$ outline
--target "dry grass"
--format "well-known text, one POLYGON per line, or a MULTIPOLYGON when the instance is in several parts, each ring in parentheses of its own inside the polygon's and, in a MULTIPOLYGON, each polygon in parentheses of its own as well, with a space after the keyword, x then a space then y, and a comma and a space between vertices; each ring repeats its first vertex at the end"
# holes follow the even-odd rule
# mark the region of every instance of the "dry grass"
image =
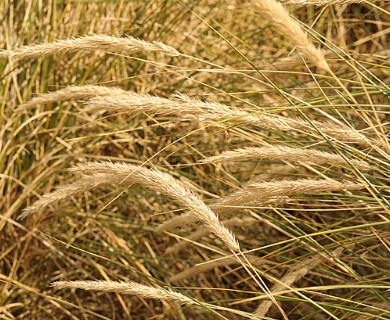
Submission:
POLYGON ((296 4, 315 5, 319 6, 323 5, 327 5, 346 4, 353 4, 362 2, 367 3, 371 3, 380 2, 377 0, 282 0, 281 2, 292 4, 296 4))
POLYGON ((147 169, 143 167, 122 163, 100 162, 90 162, 78 166, 71 169, 71 171, 81 173, 85 176, 71 184, 60 186, 57 190, 52 193, 46 194, 32 205, 26 208, 21 218, 25 218, 34 213, 62 200, 83 192, 89 191, 102 185, 113 184, 120 186, 124 184, 131 185, 135 183, 140 184, 150 189, 164 194, 181 204, 193 214, 195 219, 199 219, 233 251, 239 251, 239 246, 233 235, 219 221, 215 213, 185 185, 176 180, 168 174, 157 170, 147 169))
POLYGON ((15 112, 19 112, 40 105, 54 103, 59 101, 75 99, 86 99, 97 96, 119 94, 125 91, 117 88, 112 88, 103 86, 91 85, 86 85, 84 86, 69 86, 54 92, 45 93, 38 96, 21 105, 15 112))
POLYGON ((309 134, 318 134, 318 130, 332 138, 337 139, 343 142, 352 142, 365 145, 376 146, 378 142, 368 138, 351 128, 341 125, 317 121, 308 122, 298 118, 290 118, 279 116, 255 113, 251 113, 214 102, 205 102, 182 95, 176 95, 176 99, 169 99, 129 92, 117 95, 113 91, 113 95, 93 98, 87 101, 86 106, 82 111, 89 112, 98 112, 107 111, 115 114, 120 113, 147 112, 164 115, 175 115, 179 116, 181 120, 196 120, 219 126, 227 121, 233 121, 242 125, 249 125, 274 130, 288 131, 292 130, 303 131, 309 134))
POLYGON ((318 66, 321 70, 330 71, 329 66, 322 51, 316 48, 313 43, 309 39, 307 35, 302 29, 299 23, 290 16, 286 8, 277 0, 253 0, 252 3, 256 11, 262 16, 273 24, 276 31, 291 40, 291 41, 302 53, 306 59, 310 60, 318 66))
MULTIPOLYGON (((323 255, 317 254, 317 255, 304 260, 298 263, 281 278, 279 283, 272 288, 272 292, 282 291, 285 287, 289 287, 297 281, 302 278, 311 270, 326 260, 323 255)), ((265 317, 272 305, 273 304, 268 301, 261 303, 255 311, 254 314, 260 317, 265 317)), ((342 252, 344 248, 337 248, 331 255, 332 258, 337 258, 342 252)))
POLYGON ((389 319, 389 284, 390 145, 389 96, 388 5, 387 1, 246 1, 242 2, 210 1, 56 1, 0 1, 0 96, 0 319, 292 319, 389 319))
POLYGON ((0 51, 0 58, 9 58, 15 61, 34 58, 49 55, 65 53, 72 53, 82 51, 92 51, 99 50, 111 53, 118 53, 125 52, 125 53, 141 51, 162 52, 171 55, 179 55, 178 51, 171 47, 159 42, 149 42, 133 38, 134 37, 129 36, 122 38, 115 37, 102 34, 95 34, 76 38, 62 40, 46 43, 20 47, 13 50, 4 50, 0 51))
MULTIPOLYGON (((189 245, 196 243, 196 241, 206 236, 211 232, 206 228, 200 228, 189 236, 185 238, 187 240, 179 242, 171 247, 168 247, 165 252, 168 254, 175 254, 185 249, 189 245)), ((256 223, 256 219, 251 217, 245 218, 238 218, 236 217, 231 219, 223 221, 222 222, 224 226, 229 227, 237 226, 242 227, 252 225, 256 223)), ((181 225, 188 223, 189 222, 185 221, 181 225)))
MULTIPOLYGON (((198 276, 200 274, 205 273, 216 268, 229 266, 232 265, 240 265, 241 261, 233 257, 225 256, 212 256, 210 260, 206 262, 187 269, 182 271, 175 275, 170 277, 170 279, 173 283, 181 281, 189 278, 198 276)), ((258 257, 247 255, 247 259, 254 265, 266 265, 271 263, 263 259, 259 259, 258 257)), ((270 301, 270 302, 272 306, 272 301, 270 301)))
MULTIPOLYGON (((214 204, 210 206, 215 211, 220 214, 228 212, 229 213, 233 212, 235 208, 239 210, 251 206, 264 206, 274 202, 280 203, 289 199, 289 196, 300 194, 315 194, 321 192, 328 192, 346 190, 356 190, 364 188, 364 185, 352 183, 342 183, 337 181, 327 180, 312 180, 303 179, 295 181, 287 180, 273 182, 250 182, 243 188, 219 200, 214 204)), ((167 231, 180 226, 193 223, 199 220, 190 212, 181 216, 175 217, 165 222, 157 228, 157 231, 167 231)))
POLYGON ((253 114, 218 103, 208 102, 203 102, 178 93, 174 99, 168 99, 146 94, 141 94, 125 91, 119 88, 109 88, 102 86, 86 85, 88 86, 73 86, 53 92, 39 96, 20 106, 17 111, 19 111, 33 107, 40 104, 45 104, 60 100, 81 99, 89 99, 82 111, 87 112, 109 112, 114 113, 149 112, 165 116, 174 115, 179 116, 181 120, 192 120, 196 119, 203 122, 208 122, 219 125, 226 121, 233 121, 255 126, 284 131, 297 130, 302 130, 312 134, 319 130, 324 133, 341 141, 359 143, 366 145, 374 146, 381 143, 366 137, 355 130, 342 125, 315 121, 308 122, 298 118, 294 119, 271 115, 261 114, 253 114))
MULTIPOLYGON (((342 157, 342 156, 317 150, 292 148, 281 145, 280 146, 274 145, 275 146, 257 147, 251 147, 233 150, 234 151, 226 151, 219 155, 207 158, 202 161, 204 163, 220 162, 244 160, 249 161, 254 161, 267 158, 274 160, 278 160, 290 162, 301 162, 313 165, 329 164, 330 165, 346 164, 349 162, 342 157)), ((348 161, 355 167, 368 170, 371 167, 366 163, 364 161, 352 159, 348 161)))

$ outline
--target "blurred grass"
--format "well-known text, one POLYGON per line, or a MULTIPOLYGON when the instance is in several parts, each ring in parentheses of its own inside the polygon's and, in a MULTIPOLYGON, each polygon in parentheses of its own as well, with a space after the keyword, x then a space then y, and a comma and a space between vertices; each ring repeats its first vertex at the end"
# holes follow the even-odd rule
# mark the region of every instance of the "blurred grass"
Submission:
MULTIPOLYGON (((24 61, 16 65, 0 60, 1 79, 0 134, 0 318, 5 319, 163 319, 214 319, 218 316, 206 308, 197 309, 116 294, 52 289, 52 281, 93 279, 130 280, 176 288, 200 301, 214 303, 228 308, 219 317, 235 319, 229 308, 252 312, 261 299, 267 299, 251 280, 241 266, 234 265, 214 270, 171 284, 168 277, 197 264, 212 261, 216 249, 228 255, 218 239, 209 236, 177 255, 165 255, 164 250, 192 230, 188 228, 164 234, 154 233, 154 226, 183 211, 164 197, 142 188, 123 190, 113 187, 80 196, 22 222, 16 220, 22 209, 55 187, 74 179, 65 169, 78 162, 88 160, 118 160, 141 164, 147 161, 199 186, 207 202, 236 190, 251 178, 260 175, 265 180, 288 178, 327 178, 364 181, 368 188, 364 191, 296 196, 284 206, 242 210, 239 215, 253 215, 260 223, 245 228, 235 227, 234 231, 243 247, 267 262, 257 268, 270 287, 298 262, 319 252, 330 252, 339 247, 346 248, 340 258, 322 264, 294 285, 303 297, 288 289, 277 297, 290 319, 389 319, 389 234, 390 169, 389 122, 388 4, 382 0, 377 7, 367 4, 321 8, 289 6, 293 15, 315 30, 314 34, 330 52, 326 55, 337 79, 305 65, 286 39, 278 36, 245 2, 212 0, 196 1, 59 1, 22 0, 0 2, 0 47, 4 49, 95 33, 104 33, 119 36, 127 34, 151 41, 163 41, 188 56, 174 58, 139 54, 133 56, 96 53, 65 54, 24 61), (168 97, 176 92, 211 101, 218 101, 253 112, 305 117, 314 120, 336 119, 382 142, 383 148, 366 148, 293 132, 259 130, 234 124, 226 130, 149 114, 92 117, 78 114, 79 101, 58 102, 21 113, 13 112, 16 108, 36 95, 68 86, 69 85, 100 84, 168 97), (312 147, 331 152, 337 150, 349 158, 366 159, 372 170, 360 172, 348 166, 312 166, 270 161, 201 165, 198 160, 225 150, 268 143, 300 147, 312 147)), ((272 309, 269 316, 279 319, 277 310, 272 309)))

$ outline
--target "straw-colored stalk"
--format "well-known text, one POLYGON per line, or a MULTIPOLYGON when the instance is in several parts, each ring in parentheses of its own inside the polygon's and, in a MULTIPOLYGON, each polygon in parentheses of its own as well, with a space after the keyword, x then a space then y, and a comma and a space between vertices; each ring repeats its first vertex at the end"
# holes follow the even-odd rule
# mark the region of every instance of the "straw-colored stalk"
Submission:
MULTIPOLYGON (((166 253, 169 254, 175 254, 185 249, 189 245, 202 238, 210 234, 209 229, 205 228, 200 228, 189 235, 186 239, 179 242, 172 246, 167 248, 166 253)), ((221 222, 226 227, 230 228, 236 226, 241 227, 253 225, 258 221, 256 219, 251 217, 243 218, 234 217, 234 218, 227 220, 221 222)))
POLYGON ((195 301, 178 292, 172 290, 159 287, 153 287, 141 284, 131 281, 122 282, 116 281, 97 281, 60 281, 52 283, 51 285, 60 289, 65 288, 70 288, 87 290, 92 291, 113 292, 128 295, 133 295, 145 298, 169 301, 174 301, 186 305, 196 305, 195 301))
POLYGON ((215 102, 204 102, 197 99, 194 99, 182 94, 178 94, 172 99, 163 98, 146 94, 140 94, 127 91, 120 94, 115 94, 108 96, 96 97, 87 101, 85 107, 82 111, 89 112, 108 111, 106 112, 120 113, 147 112, 167 116, 175 115, 180 117, 181 120, 198 120, 204 123, 215 125, 223 125, 225 121, 233 121, 237 124, 242 124, 255 126, 273 130, 287 131, 296 130, 318 135, 317 130, 333 138, 339 139, 340 141, 358 143, 365 145, 377 144, 352 128, 347 127, 330 123, 312 120, 311 123, 298 118, 289 118, 281 116, 261 113, 250 113, 246 111, 215 102))
MULTIPOLYGON (((286 287, 289 287, 296 282, 301 279, 310 271, 319 265, 323 262, 328 258, 322 254, 318 254, 313 257, 310 257, 304 260, 297 264, 281 278, 279 283, 276 284, 272 287, 271 292, 274 293, 281 291, 286 287)), ((273 303, 272 301, 264 301, 259 305, 254 314, 259 317, 265 317, 273 303)), ((343 248, 338 248, 331 253, 332 259, 341 255, 343 248)))
POLYGON ((256 182, 248 184, 246 187, 225 198, 225 202, 229 202, 231 205, 235 204, 237 205, 242 204, 250 205, 264 202, 271 198, 280 197, 284 196, 285 197, 302 194, 316 194, 322 192, 332 192, 346 190, 358 190, 364 188, 364 185, 351 182, 339 182, 334 180, 330 180, 321 179, 323 180, 300 179, 298 180, 286 180, 267 182, 256 182))
MULTIPOLYGON (((217 207, 228 207, 257 206, 270 203, 270 199, 274 199, 283 201, 283 197, 287 197, 300 194, 314 194, 322 192, 331 192, 345 190, 356 190, 364 188, 364 185, 350 182, 340 182, 333 180, 321 180, 301 179, 299 180, 284 180, 272 182, 253 182, 241 189, 219 200, 216 206, 213 206, 213 210, 220 214, 224 211, 218 211, 217 207)), ((187 224, 191 224, 197 221, 193 214, 188 212, 173 218, 165 222, 156 229, 156 231, 167 231, 173 228, 187 224)))
POLYGON ((222 124, 225 121, 234 121, 240 123, 252 125, 260 125, 266 128, 284 131, 288 131, 298 127, 302 127, 301 120, 290 119, 279 116, 259 114, 252 114, 237 108, 233 108, 223 104, 215 102, 204 102, 187 96, 182 94, 176 94, 173 99, 163 98, 146 94, 140 94, 128 91, 120 95, 115 95, 93 98, 87 101, 85 108, 81 111, 92 112, 105 111, 115 113, 149 112, 165 116, 177 115, 183 120, 198 120, 202 122, 222 124))
MULTIPOLYGON (((233 214, 236 211, 240 211, 249 207, 248 204, 244 204, 240 202, 236 199, 236 192, 239 198, 241 189, 229 195, 224 197, 223 197, 208 206, 217 214, 220 215, 227 213, 233 214)), ((160 232, 168 231, 178 227, 182 227, 197 222, 197 220, 193 218, 193 214, 191 212, 187 212, 180 215, 172 218, 166 221, 156 228, 155 231, 160 232)), ((256 208, 260 206, 265 207, 271 204, 275 204, 279 205, 287 202, 290 198, 286 196, 276 196, 265 200, 263 199, 256 204, 256 208)))
POLYGON ((117 113, 122 112, 151 112, 162 115, 177 115, 183 120, 197 120, 213 124, 223 125, 224 121, 233 121, 240 123, 266 128, 267 129, 285 131, 295 130, 318 134, 316 128, 323 133, 344 142, 351 142, 366 145, 378 144, 378 142, 369 139, 352 128, 313 120, 312 125, 306 121, 296 118, 288 118, 280 116, 255 113, 251 113, 219 103, 213 102, 205 102, 180 94, 176 95, 173 100, 145 94, 140 94, 118 88, 93 85, 88 85, 84 86, 71 86, 57 91, 44 94, 34 98, 21 106, 16 110, 19 111, 44 103, 51 103, 56 101, 74 99, 89 99, 82 111, 90 112, 105 111, 117 113))
POLYGON ((86 85, 82 86, 69 86, 59 90, 52 92, 41 94, 27 102, 19 106, 16 110, 16 112, 31 108, 37 105, 52 103, 60 101, 75 99, 86 99, 97 96, 114 95, 127 92, 119 88, 94 85, 86 85))
MULTIPOLYGON (((168 279, 172 282, 176 282, 192 277, 194 277, 199 274, 204 273, 216 268, 221 267, 226 267, 232 265, 241 264, 243 263, 234 257, 226 257, 218 255, 217 256, 211 257, 207 263, 199 264, 180 272, 173 276, 168 279)), ((245 256, 252 265, 263 265, 267 264, 268 265, 272 263, 265 259, 247 254, 245 256)))
POLYGON ((176 56, 180 53, 175 49, 169 46, 159 42, 149 42, 134 38, 130 36, 122 37, 118 37, 100 34, 94 34, 81 37, 55 41, 47 43, 24 46, 11 50, 0 50, 0 58, 10 58, 14 61, 25 59, 57 54, 64 53, 84 51, 93 51, 100 50, 112 53, 124 53, 140 51, 151 52, 161 52, 169 55, 176 56))
MULTIPOLYGON (((51 205, 55 204, 64 199, 67 199, 78 194, 94 189, 104 185, 113 184, 121 184, 123 177, 114 174, 96 173, 90 176, 85 176, 79 179, 73 183, 61 185, 54 191, 50 193, 43 195, 40 199, 36 201, 31 205, 24 209, 22 213, 19 218, 23 219, 38 211, 46 208, 51 205)), ((128 184, 125 180, 126 185, 128 184)))
POLYGON ((287 10, 279 1, 273 0, 250 0, 255 10, 266 19, 270 21, 275 26, 275 30, 288 39, 299 49, 303 56, 314 63, 320 68, 326 71, 330 70, 328 63, 327 63, 323 52, 315 47, 313 43, 309 39, 307 35, 301 27, 299 23, 290 16, 287 10))
POLYGON ((52 286, 61 289, 80 289, 90 291, 96 291, 138 296, 141 298, 161 300, 175 302, 184 305, 196 307, 202 305, 209 309, 225 311, 239 315, 246 318, 255 319, 261 319, 251 313, 246 312, 212 304, 198 302, 176 291, 169 289, 165 289, 161 287, 153 287, 141 284, 131 281, 110 281, 97 280, 93 281, 59 281, 52 283, 52 286))
MULTIPOLYGON (((303 68, 301 67, 306 65, 302 65, 302 55, 299 53, 293 53, 293 54, 286 56, 281 57, 274 61, 270 62, 263 62, 265 63, 263 67, 264 70, 270 70, 297 71, 298 68, 303 68)), ((328 50, 322 50, 323 53, 327 60, 335 60, 339 57, 338 56, 332 52, 328 50)), ((269 76, 273 75, 272 71, 269 76)), ((311 61, 307 61, 310 62, 312 65, 311 61)), ((305 85, 308 86, 308 84, 305 85)), ((262 71, 265 72, 267 71, 262 71)))
MULTIPOLYGON (((297 148, 293 148, 281 145, 272 145, 274 146, 240 148, 232 151, 226 151, 219 155, 206 158, 201 162, 207 163, 243 160, 247 160, 251 161, 268 158, 268 159, 292 162, 302 162, 313 165, 329 164, 333 165, 340 164, 347 164, 347 161, 340 155, 311 149, 297 148)), ((358 160, 349 160, 352 165, 364 169, 370 169, 369 165, 366 162, 358 160)))
POLYGON ((72 168, 71 170, 86 175, 74 183, 62 186, 52 193, 45 195, 31 206, 24 210, 23 217, 44 208, 61 200, 106 184, 127 185, 136 183, 144 186, 156 192, 161 192, 175 201, 187 209, 196 216, 196 219, 201 221, 219 238, 233 251, 239 251, 239 245, 235 238, 226 227, 222 225, 213 211, 183 183, 175 179, 170 175, 155 169, 149 169, 142 167, 124 163, 100 162, 89 162, 72 168))
MULTIPOLYGON (((140 94, 113 87, 109 87, 93 85, 88 85, 84 86, 72 86, 52 92, 41 95, 20 106, 16 111, 20 111, 40 104, 69 99, 87 99, 93 97, 87 102, 83 111, 94 112, 100 111, 119 112, 151 112, 162 115, 176 115, 180 116, 182 120, 200 120, 214 125, 216 124, 221 125, 226 121, 233 121, 244 124, 258 126, 270 129, 284 131, 296 130, 317 134, 316 129, 309 123, 300 119, 288 118, 281 116, 249 113, 245 111, 218 103, 212 102, 203 102, 196 99, 193 99, 181 94, 176 95, 174 99, 168 99, 145 94, 140 94)), ((335 137, 341 141, 348 142, 360 143, 364 145, 377 144, 377 142, 369 139, 352 128, 345 127, 338 125, 316 121, 311 121, 317 129, 330 136, 335 137)))

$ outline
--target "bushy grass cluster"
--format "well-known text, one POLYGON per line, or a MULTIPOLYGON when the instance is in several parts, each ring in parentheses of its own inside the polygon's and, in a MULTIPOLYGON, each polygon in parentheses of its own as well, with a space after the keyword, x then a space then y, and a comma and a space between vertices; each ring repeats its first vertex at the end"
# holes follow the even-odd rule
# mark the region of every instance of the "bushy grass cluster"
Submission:
POLYGON ((390 213, 390 134, 388 25, 389 7, 387 1, 202 0, 198 1, 155 0, 151 1, 55 1, 23 0, 0 2, 0 68, 1 72, 0 139, 0 319, 360 319, 389 319, 390 213))

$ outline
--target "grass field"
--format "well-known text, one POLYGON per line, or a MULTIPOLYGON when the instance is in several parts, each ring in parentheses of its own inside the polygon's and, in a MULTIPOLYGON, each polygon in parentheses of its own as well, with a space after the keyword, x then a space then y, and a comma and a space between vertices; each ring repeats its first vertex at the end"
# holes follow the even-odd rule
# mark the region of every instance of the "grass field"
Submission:
POLYGON ((390 319, 390 115, 389 98, 390 68, 389 59, 390 5, 389 1, 209 0, 158 0, 142 1, 102 0, 0 0, 0 319, 338 319, 390 319))

